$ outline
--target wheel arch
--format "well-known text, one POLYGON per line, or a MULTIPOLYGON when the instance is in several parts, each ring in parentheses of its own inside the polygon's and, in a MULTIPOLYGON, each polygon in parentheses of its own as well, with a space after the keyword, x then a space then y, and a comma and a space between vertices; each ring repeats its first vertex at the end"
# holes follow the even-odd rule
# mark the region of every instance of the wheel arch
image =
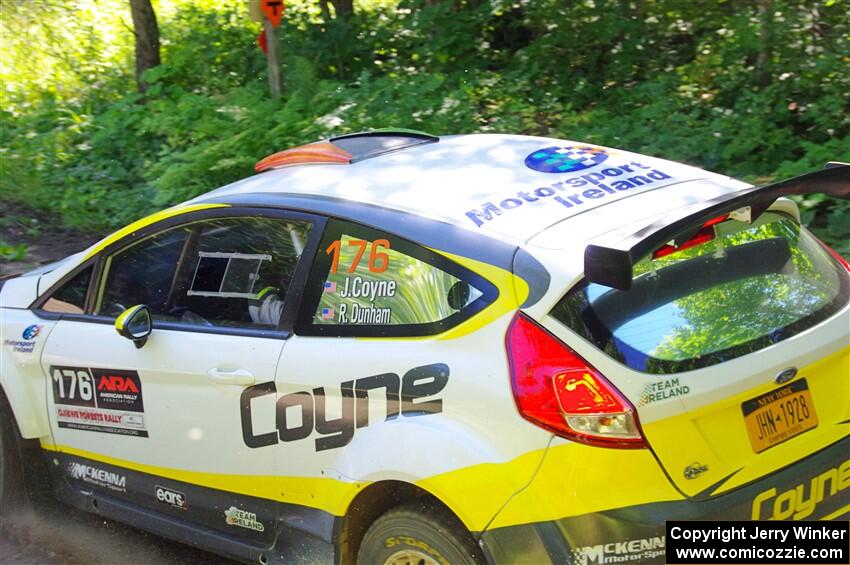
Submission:
POLYGON ((49 427, 44 408, 39 409, 39 397, 31 388, 39 385, 44 386, 44 382, 28 383, 18 375, 10 375, 11 371, 6 367, 0 380, 0 411, 7 411, 14 422, 21 436, 26 439, 34 439, 49 436, 49 427))
POLYGON ((436 496, 423 488, 408 482, 396 480, 382 480, 371 484, 359 492, 351 502, 346 513, 338 522, 335 532, 335 544, 337 548, 337 563, 341 565, 355 564, 360 544, 368 529, 380 516, 395 508, 413 503, 420 503, 442 514, 463 527, 460 517, 447 505, 436 496))

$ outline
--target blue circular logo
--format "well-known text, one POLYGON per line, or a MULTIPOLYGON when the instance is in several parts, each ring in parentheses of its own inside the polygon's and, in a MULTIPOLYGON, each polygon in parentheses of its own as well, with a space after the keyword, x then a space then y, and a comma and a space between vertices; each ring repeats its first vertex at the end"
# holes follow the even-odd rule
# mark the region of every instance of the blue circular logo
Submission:
POLYGON ((601 148, 588 146, 572 146, 560 147, 554 146, 534 151, 525 158, 525 165, 535 171, 547 173, 565 173, 583 170, 597 165, 605 161, 609 156, 606 150, 601 148))
POLYGON ((31 325, 24 330, 22 334, 22 338, 26 340, 31 340, 38 336, 42 328, 42 325, 31 325))
POLYGON ((783 384, 793 379, 797 374, 797 369, 794 367, 790 367, 777 374, 774 380, 776 384, 783 384))

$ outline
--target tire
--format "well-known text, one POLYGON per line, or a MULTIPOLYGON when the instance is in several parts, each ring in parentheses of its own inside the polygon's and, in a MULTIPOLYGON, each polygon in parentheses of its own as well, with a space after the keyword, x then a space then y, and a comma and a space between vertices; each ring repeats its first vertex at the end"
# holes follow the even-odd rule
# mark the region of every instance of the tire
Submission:
POLYGON ((368 529, 360 545, 357 558, 357 565, 446 565, 479 564, 484 563, 484 559, 472 536, 456 518, 448 514, 421 504, 402 507, 388 511, 376 520, 368 529))
POLYGON ((27 498, 22 479, 19 443, 19 436, 12 412, 1 393, 0 394, 0 515, 5 515, 17 508, 20 503, 27 498))

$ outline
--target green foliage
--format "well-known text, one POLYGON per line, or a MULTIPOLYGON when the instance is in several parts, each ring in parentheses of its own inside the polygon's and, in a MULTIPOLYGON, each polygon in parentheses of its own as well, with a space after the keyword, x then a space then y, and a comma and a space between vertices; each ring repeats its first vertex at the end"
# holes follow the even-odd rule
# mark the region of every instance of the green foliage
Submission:
POLYGON ((27 245, 23 244, 12 245, 0 240, 0 259, 7 261, 19 261, 24 259, 27 254, 27 245))
MULTIPOLYGON (((804 0, 775 0, 708 2, 597 0, 562 1, 448 0, 361 1, 351 20, 323 20, 316 0, 289 1, 279 34, 284 96, 277 102, 268 97, 265 59, 255 43, 260 26, 246 17, 244 0, 160 0, 156 6, 161 30, 163 64, 145 75, 152 86, 143 100, 134 90, 130 20, 125 3, 37 1, 46 6, 44 19, 30 18, 34 3, 20 0, 0 4, 4 29, 2 61, 3 103, 0 113, 0 196, 60 212, 65 222, 93 229, 114 228, 139 216, 251 174, 254 162, 271 152, 345 132, 391 126, 419 129, 435 133, 510 132, 583 140, 682 161, 758 183, 818 169, 828 160, 850 161, 850 22, 847 0, 821 3, 804 0)), ((850 256, 850 204, 816 195, 799 200, 804 219, 829 243, 850 256)))

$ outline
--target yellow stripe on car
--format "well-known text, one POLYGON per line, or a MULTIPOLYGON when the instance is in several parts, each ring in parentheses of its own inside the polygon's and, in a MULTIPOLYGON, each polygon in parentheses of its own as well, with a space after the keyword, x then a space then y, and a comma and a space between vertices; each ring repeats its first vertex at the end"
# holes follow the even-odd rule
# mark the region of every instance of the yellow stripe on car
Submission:
POLYGON ((368 486, 369 482, 346 482, 329 478, 285 477, 270 475, 238 475, 213 473, 176 469, 149 465, 115 458, 62 445, 53 445, 42 442, 41 447, 46 450, 59 452, 135 471, 190 484, 238 494, 320 509, 339 516, 344 515, 351 502, 359 491, 368 486))
MULTIPOLYGON (((645 503, 684 499, 668 482, 648 450, 619 451, 598 449, 580 444, 565 444, 545 449, 531 451, 509 461, 474 465, 419 480, 415 484, 435 496, 452 509, 470 531, 481 531, 492 521, 491 528, 524 524, 645 503), (605 471, 615 467, 629 470, 617 484, 605 483, 605 471), (581 496, 588 492, 596 492, 594 497, 581 496)), ((347 482, 330 478, 240 475, 209 473, 160 467, 118 459, 65 446, 43 443, 42 448, 172 480, 228 492, 319 509, 338 516, 344 516, 356 495, 372 483, 368 481, 347 482)))
POLYGON ((84 260, 89 259, 110 245, 129 235, 141 229, 158 222, 172 217, 199 210, 226 207, 229 205, 223 204, 195 204, 193 205, 172 207, 155 213, 130 224, 119 230, 111 234, 90 248, 86 254, 84 260))
MULTIPOLYGON (((331 478, 321 478, 263 475, 237 475, 201 472, 161 467, 119 459, 63 445, 56 445, 41 441, 41 448, 163 478, 228 492, 319 509, 338 516, 345 515, 351 502, 360 491, 370 485, 370 481, 347 482, 331 478)), ((545 450, 535 450, 503 463, 490 463, 470 466, 419 481, 415 483, 455 509, 466 526, 473 530, 482 530, 505 501, 522 486, 505 479, 509 477, 532 477, 545 450)))
MULTIPOLYGON (((498 496, 513 495, 510 501, 498 514, 488 528, 494 528, 546 521, 642 504, 685 499, 669 482, 650 451, 645 449, 627 450, 603 449, 576 443, 565 443, 550 447, 536 474, 527 486, 515 493, 499 492, 498 496), (617 481, 610 481, 611 472, 619 472, 617 481)), ((495 475, 475 473, 473 467, 447 473, 423 482, 436 491, 442 491, 449 502, 461 501, 468 506, 470 501, 484 495, 495 475)), ((519 477, 518 468, 498 468, 498 473, 519 477)), ((484 516, 467 516, 471 523, 478 523, 484 516)))

